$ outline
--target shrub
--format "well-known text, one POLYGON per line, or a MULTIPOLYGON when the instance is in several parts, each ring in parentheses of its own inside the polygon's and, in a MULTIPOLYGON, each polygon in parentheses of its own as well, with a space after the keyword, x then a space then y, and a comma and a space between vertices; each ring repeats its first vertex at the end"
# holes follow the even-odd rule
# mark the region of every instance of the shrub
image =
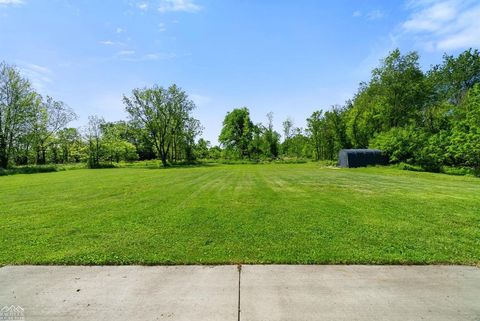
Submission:
POLYGON ((370 147, 379 149, 385 152, 389 157, 391 163, 404 162, 411 164, 415 164, 420 151, 422 150, 426 135, 423 131, 419 131, 413 127, 395 127, 386 132, 378 134, 370 143, 370 147))

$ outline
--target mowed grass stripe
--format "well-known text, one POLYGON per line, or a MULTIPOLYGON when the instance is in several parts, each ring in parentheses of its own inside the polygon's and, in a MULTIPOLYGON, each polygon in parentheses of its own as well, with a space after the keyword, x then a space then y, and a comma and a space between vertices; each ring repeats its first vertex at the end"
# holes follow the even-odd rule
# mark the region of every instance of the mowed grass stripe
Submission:
POLYGON ((225 165, 185 168, 156 169, 134 168, 91 170, 76 170, 52 173, 0 177, 0 214, 2 221, 0 228, 0 264, 196 264, 255 263, 327 263, 424 264, 433 263, 478 264, 480 260, 480 179, 403 171, 387 168, 345 169, 323 168, 314 163, 304 164, 225 165))

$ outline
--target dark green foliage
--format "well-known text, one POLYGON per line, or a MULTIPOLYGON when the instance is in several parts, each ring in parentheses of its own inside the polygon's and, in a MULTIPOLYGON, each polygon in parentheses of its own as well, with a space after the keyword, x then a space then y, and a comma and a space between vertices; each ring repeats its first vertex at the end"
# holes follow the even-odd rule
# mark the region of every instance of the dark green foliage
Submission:
POLYGON ((226 149, 228 154, 241 158, 250 157, 252 138, 253 140, 254 126, 250 118, 250 117, 248 108, 244 107, 235 109, 230 112, 228 112, 223 122, 223 127, 219 137, 220 142, 226 149))
POLYGON ((7 169, 4 169, 0 168, 0 176, 12 175, 19 174, 31 174, 40 173, 55 172, 59 170, 60 169, 56 166, 52 165, 46 165, 42 166, 27 166, 15 167, 7 169))
POLYGON ((480 114, 480 56, 478 51, 468 50, 456 57, 444 56, 443 64, 435 66, 424 75, 418 67, 418 57, 414 52, 403 56, 396 50, 382 62, 381 66, 373 71, 371 81, 361 85, 359 92, 354 99, 347 107, 347 126, 346 131, 353 147, 363 148, 368 146, 382 149, 388 153, 392 162, 405 162, 412 165, 418 165, 429 171, 443 171, 444 166, 470 167, 475 173, 480 166, 480 138, 479 134, 480 114))
POLYGON ((333 160, 337 159, 338 153, 341 149, 350 147, 350 145, 347 139, 346 132, 346 126, 344 116, 344 111, 341 107, 333 106, 331 110, 324 113, 323 111, 315 111, 307 120, 307 130, 313 149, 316 160, 333 160))
POLYGON ((480 84, 476 84, 473 88, 468 91, 459 111, 459 120, 454 123, 450 140, 450 144, 447 148, 447 150, 451 155, 454 161, 454 163, 463 166, 473 167, 476 171, 480 171, 480 84))
POLYGON ((251 159, 249 160, 275 159, 280 155, 280 134, 275 131, 273 127, 273 113, 267 113, 268 124, 265 128, 261 123, 254 125, 250 118, 250 114, 248 108, 244 107, 239 109, 235 109, 227 113, 223 123, 223 127, 220 135, 219 140, 225 149, 223 154, 224 158, 231 159, 251 159))
POLYGON ((396 127, 392 128, 388 131, 378 134, 375 138, 371 140, 370 147, 382 150, 388 154, 391 162, 397 162, 404 161, 408 163, 416 163, 418 155, 422 149, 425 141, 425 134, 412 126, 407 127, 396 127))

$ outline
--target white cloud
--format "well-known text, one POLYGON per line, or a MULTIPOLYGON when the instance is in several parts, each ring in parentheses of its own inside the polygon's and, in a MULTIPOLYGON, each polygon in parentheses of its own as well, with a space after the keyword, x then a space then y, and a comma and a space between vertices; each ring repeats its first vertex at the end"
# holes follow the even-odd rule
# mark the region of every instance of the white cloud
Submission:
POLYGON ((357 10, 358 11, 354 11, 352 14, 353 17, 361 17, 362 15, 361 11, 357 10))
POLYGON ((122 42, 107 40, 103 41, 100 41, 99 43, 106 46, 122 46, 126 45, 122 42))
POLYGON ((402 29, 404 33, 415 36, 418 42, 427 50, 442 51, 448 50, 463 49, 480 46, 480 1, 442 0, 438 1, 430 0, 422 0, 424 1, 409 2, 407 6, 411 13, 408 19, 402 23, 402 29))
POLYGON ((146 2, 141 2, 137 4, 137 6, 140 10, 144 11, 148 10, 149 6, 150 5, 146 2))
POLYGON ((20 5, 24 4, 24 1, 22 0, 0 0, 0 6, 16 5, 20 5))
POLYGON ((158 28, 159 32, 163 32, 167 30, 165 24, 163 23, 159 23, 158 26, 159 30, 158 28))
POLYGON ((116 31, 117 34, 121 34, 121 33, 125 32, 125 29, 121 28, 122 27, 118 27, 117 26, 116 31))
POLYGON ((196 12, 200 10, 201 10, 201 6, 197 5, 194 0, 161 0, 160 5, 159 3, 158 11, 162 13, 169 12, 196 12))
POLYGON ((42 66, 34 64, 27 64, 26 66, 33 71, 39 73, 46 74, 50 74, 51 72, 49 68, 42 66))
POLYGON ((132 62, 142 62, 147 61, 164 60, 176 58, 179 56, 174 53, 165 53, 161 52, 142 54, 138 54, 132 50, 125 50, 117 52, 113 57, 109 59, 118 59, 123 61, 132 62))

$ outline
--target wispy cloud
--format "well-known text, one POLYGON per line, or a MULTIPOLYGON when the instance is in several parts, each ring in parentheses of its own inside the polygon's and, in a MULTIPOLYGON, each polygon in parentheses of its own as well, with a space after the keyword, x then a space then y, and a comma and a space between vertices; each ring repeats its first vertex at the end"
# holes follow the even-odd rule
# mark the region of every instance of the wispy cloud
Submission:
POLYGON ((22 0, 0 0, 0 6, 16 5, 20 5, 24 4, 24 1, 22 0))
POLYGON ((149 9, 149 5, 148 2, 139 2, 141 3, 137 3, 137 6, 140 10, 145 11, 149 9))
POLYGON ((202 9, 201 5, 196 4, 194 0, 161 0, 161 1, 158 7, 158 11, 162 13, 169 12, 196 12, 202 9))
POLYGON ((156 9, 159 13, 178 12, 188 12, 193 13, 202 10, 202 6, 196 3, 197 0, 158 0, 154 1, 150 0, 131 0, 129 3, 131 7, 135 7, 141 11, 144 12, 150 11, 152 9, 156 9))
POLYGON ((156 60, 171 59, 176 57, 177 55, 173 53, 150 53, 145 55, 141 58, 144 60, 156 60))
POLYGON ((121 46, 125 45, 125 43, 117 41, 107 40, 103 40, 105 41, 100 41, 99 43, 106 46, 121 46))
POLYGON ((379 9, 375 9, 365 13, 359 10, 354 11, 352 14, 353 17, 357 18, 364 17, 368 20, 378 20, 383 18, 387 15, 381 10, 379 9))
POLYGON ((174 53, 164 52, 143 53, 138 53, 133 50, 123 50, 115 53, 115 55, 105 60, 119 60, 129 62, 142 62, 151 61, 164 60, 173 59, 178 57, 182 57, 174 53))
POLYGON ((41 92, 45 91, 47 85, 52 82, 51 75, 52 77, 52 72, 49 68, 35 64, 31 63, 20 62, 19 65, 20 70, 25 77, 30 80, 34 88, 41 92))
POLYGON ((421 1, 410 1, 407 6, 411 13, 408 19, 402 23, 402 31, 410 35, 414 35, 419 43, 426 49, 435 51, 439 51, 461 49, 480 46, 480 2, 468 0, 464 1, 458 0, 442 0, 438 1, 430 0, 425 0, 421 1))

